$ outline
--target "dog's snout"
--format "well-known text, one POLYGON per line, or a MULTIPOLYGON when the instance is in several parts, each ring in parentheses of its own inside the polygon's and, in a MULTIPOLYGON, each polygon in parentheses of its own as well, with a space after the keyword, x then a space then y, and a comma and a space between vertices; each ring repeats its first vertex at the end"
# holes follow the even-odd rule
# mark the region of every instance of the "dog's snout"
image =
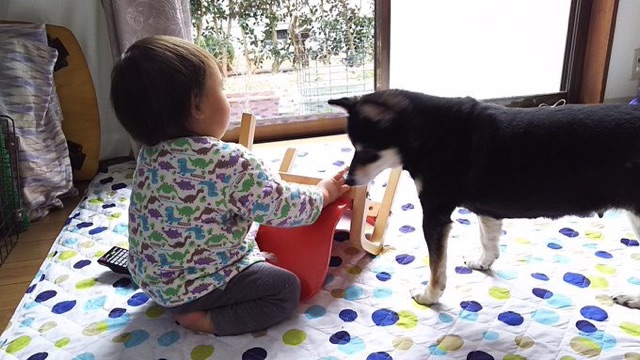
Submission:
POLYGON ((346 179, 345 180, 345 184, 351 186, 357 185, 356 184, 355 180, 351 175, 347 175, 346 179))

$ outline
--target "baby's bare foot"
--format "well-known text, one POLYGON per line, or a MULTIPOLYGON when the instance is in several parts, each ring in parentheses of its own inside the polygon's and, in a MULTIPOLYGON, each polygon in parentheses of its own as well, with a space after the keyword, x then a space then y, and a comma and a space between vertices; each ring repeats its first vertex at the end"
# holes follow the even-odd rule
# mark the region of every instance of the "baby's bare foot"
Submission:
POLYGON ((194 312, 174 315, 174 319, 182 326, 189 329, 200 332, 209 333, 213 334, 214 332, 213 325, 207 311, 196 311, 194 312))

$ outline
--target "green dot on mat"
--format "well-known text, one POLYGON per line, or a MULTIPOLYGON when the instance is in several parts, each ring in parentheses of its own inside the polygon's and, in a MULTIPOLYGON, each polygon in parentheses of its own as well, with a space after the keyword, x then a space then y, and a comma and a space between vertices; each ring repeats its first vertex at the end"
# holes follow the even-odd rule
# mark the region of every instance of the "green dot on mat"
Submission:
POLYGON ((210 345, 199 345, 195 347, 194 347, 190 354, 191 360, 204 360, 208 358, 213 355, 214 351, 214 347, 210 345))
POLYGON ((410 311, 405 310, 403 311, 398 312, 399 320, 396 324, 399 327, 405 329, 410 329, 416 327, 418 322, 418 318, 414 313, 410 311))
POLYGON ((91 279, 86 279, 82 280, 77 283, 76 282, 75 288, 78 290, 85 290, 91 288, 96 284, 97 280, 94 278, 89 278, 91 279))
POLYGON ((107 323, 103 321, 91 324, 84 328, 85 329, 81 332, 85 335, 88 336, 93 336, 98 335, 106 331, 109 327, 107 323))
POLYGON ((60 348, 62 348, 66 346, 70 343, 71 339, 68 337, 66 337, 59 340, 55 343, 55 347, 60 348))
POLYGON ((64 251, 60 253, 59 259, 64 261, 69 259, 72 258, 77 255, 77 252, 75 251, 64 251))
POLYGON ((494 298, 498 300, 505 300, 509 298, 510 298, 510 291, 507 289, 499 287, 491 287, 489 290, 489 295, 494 298))
POLYGON ((283 342, 287 345, 295 346, 299 345, 305 341, 306 339, 306 334, 304 331, 297 329, 291 329, 284 334, 282 338, 283 342))
POLYGON ((21 351, 29 345, 31 341, 31 337, 27 336, 21 336, 10 342, 5 351, 9 354, 14 354, 21 351))
POLYGON ((583 337, 574 337, 570 342, 570 346, 574 351, 583 356, 588 357, 598 357, 602 351, 601 346, 595 342, 587 338, 583 337))
POLYGON ((623 331, 632 336, 636 337, 640 337, 640 325, 638 324, 633 323, 629 322, 621 322, 620 327, 623 331))
POLYGON ((157 318, 161 316, 165 313, 165 311, 162 307, 158 306, 151 306, 145 313, 145 314, 148 318, 153 319, 157 318))

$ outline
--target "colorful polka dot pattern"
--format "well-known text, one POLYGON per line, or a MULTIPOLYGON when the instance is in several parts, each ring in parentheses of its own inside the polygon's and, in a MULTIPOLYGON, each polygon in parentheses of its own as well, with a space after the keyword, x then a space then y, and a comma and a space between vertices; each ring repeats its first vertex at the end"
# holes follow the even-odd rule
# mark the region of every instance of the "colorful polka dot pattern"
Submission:
MULTIPOLYGON (((312 299, 300 305, 296 315, 269 330, 235 337, 217 338, 185 330, 126 277, 111 272, 95 262, 111 245, 127 246, 127 209, 132 163, 124 163, 97 175, 81 205, 72 213, 5 332, 0 337, 0 359, 48 359, 57 358, 87 360, 111 358, 168 359, 239 359, 248 360, 293 359, 326 360, 355 359, 378 360, 409 359, 582 359, 607 358, 640 360, 640 322, 637 311, 614 305, 609 296, 619 292, 640 293, 640 249, 623 213, 607 212, 603 219, 567 217, 557 220, 505 220, 500 256, 489 273, 474 271, 464 265, 463 257, 479 253, 477 217, 464 208, 455 210, 449 243, 448 286, 440 304, 429 307, 415 303, 410 296, 410 289, 428 284, 429 260, 421 229, 421 211, 411 180, 403 174, 387 233, 385 247, 380 256, 367 255, 352 247, 344 230, 335 233, 329 271, 322 290, 312 299)), ((353 153, 349 144, 300 147, 293 171, 321 177, 348 163, 353 153)), ((385 186, 383 173, 374 183, 370 193, 373 200, 380 200, 385 186)), ((284 151, 272 150, 263 154, 276 167, 284 151)), ((338 226, 347 229, 347 221, 338 226)))

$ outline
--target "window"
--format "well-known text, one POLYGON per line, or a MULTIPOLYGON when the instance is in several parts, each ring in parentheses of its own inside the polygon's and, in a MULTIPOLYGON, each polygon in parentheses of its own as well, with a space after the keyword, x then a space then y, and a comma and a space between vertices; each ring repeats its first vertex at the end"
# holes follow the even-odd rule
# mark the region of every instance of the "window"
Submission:
MULTIPOLYGON (((274 137, 282 136, 287 129, 298 128, 304 133, 313 121, 327 123, 336 130, 341 131, 344 127, 323 118, 342 117, 340 112, 326 103, 331 98, 364 94, 374 90, 374 4, 373 0, 198 0, 190 0, 196 43, 209 51, 217 58, 226 77, 225 90, 231 105, 231 127, 237 126, 243 112, 249 112, 257 117, 258 128, 277 126, 277 132, 274 137)), ((261 138, 258 130, 255 138, 261 138)))

